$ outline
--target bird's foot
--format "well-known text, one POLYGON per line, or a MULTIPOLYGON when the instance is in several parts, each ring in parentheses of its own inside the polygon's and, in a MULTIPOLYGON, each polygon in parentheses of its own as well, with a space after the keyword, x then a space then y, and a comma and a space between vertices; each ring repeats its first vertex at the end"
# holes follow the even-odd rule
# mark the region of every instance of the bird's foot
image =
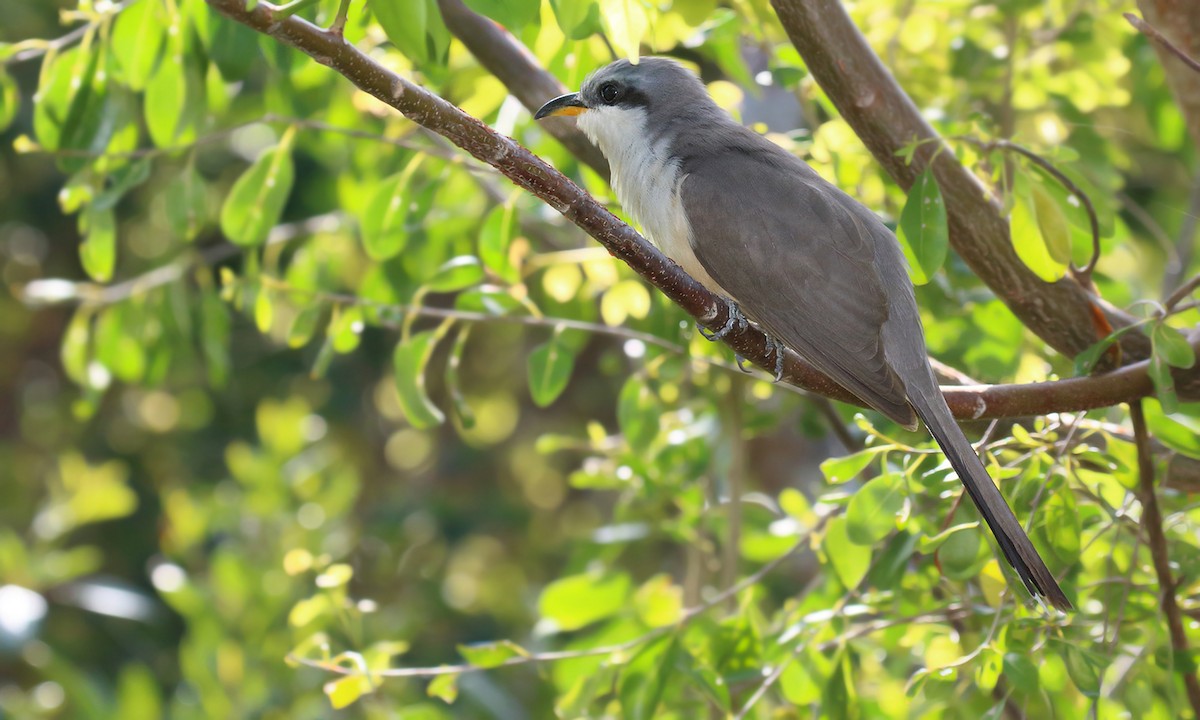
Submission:
POLYGON ((748 361, 744 357, 739 354, 735 354, 735 360, 738 368, 744 373, 750 374, 752 371, 747 365, 748 361))
POLYGON ((723 298, 727 311, 727 320, 721 328, 715 331, 709 331, 701 326, 697 326, 701 335, 710 341, 720 340, 736 330, 739 334, 747 329, 749 324, 746 318, 735 303, 728 298, 723 298))
POLYGON ((774 356, 775 361, 773 382, 777 383, 781 381, 783 377, 784 354, 785 346, 781 343, 769 335, 767 335, 767 341, 768 349, 774 356))

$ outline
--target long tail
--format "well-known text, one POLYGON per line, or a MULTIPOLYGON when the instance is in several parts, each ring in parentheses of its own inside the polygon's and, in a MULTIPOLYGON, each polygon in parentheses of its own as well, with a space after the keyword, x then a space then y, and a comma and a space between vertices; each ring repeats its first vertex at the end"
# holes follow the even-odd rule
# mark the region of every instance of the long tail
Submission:
POLYGON ((910 393, 910 401, 954 468, 971 498, 994 535, 1007 560, 1015 569, 1030 593, 1044 598, 1060 610, 1070 610, 1072 606, 985 469, 981 461, 955 421, 939 391, 910 393))

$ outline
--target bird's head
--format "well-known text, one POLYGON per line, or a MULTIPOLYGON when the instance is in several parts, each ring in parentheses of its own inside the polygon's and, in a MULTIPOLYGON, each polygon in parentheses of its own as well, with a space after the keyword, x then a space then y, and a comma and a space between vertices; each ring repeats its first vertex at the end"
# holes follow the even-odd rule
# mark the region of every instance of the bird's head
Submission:
POLYGON ((579 127, 609 156, 611 149, 645 136, 648 130, 666 128, 682 116, 717 109, 700 80, 691 72, 672 59, 643 57, 636 65, 627 60, 618 60, 596 71, 585 80, 579 92, 566 94, 548 102, 535 113, 535 119, 559 116, 578 116, 579 127))

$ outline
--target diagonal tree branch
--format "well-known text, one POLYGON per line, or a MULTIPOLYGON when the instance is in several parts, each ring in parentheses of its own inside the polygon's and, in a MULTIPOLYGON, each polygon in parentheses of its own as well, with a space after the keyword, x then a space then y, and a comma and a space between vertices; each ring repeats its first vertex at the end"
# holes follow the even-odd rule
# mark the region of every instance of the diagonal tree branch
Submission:
MULTIPOLYGON (((547 101, 568 91, 557 78, 540 66, 530 52, 506 30, 491 20, 472 11, 460 0, 438 0, 438 5, 448 29, 459 39, 484 67, 503 83, 508 90, 532 113, 547 101)), ((544 124, 547 130, 571 152, 607 180, 610 175, 607 161, 596 147, 566 118, 548 118, 544 124)))
MULTIPOLYGON (((1066 278, 1050 285, 1037 277, 1018 258, 1011 243, 1009 227, 1001 205, 979 179, 958 161, 884 66, 847 14, 839 0, 771 0, 783 27, 821 87, 889 175, 906 190, 930 162, 945 197, 953 247, 963 260, 1031 330, 1060 352, 1072 358, 1108 333, 1108 326, 1125 326, 1131 321, 1124 313, 1105 307, 1100 314, 1097 301, 1077 282, 1066 278), (896 152, 914 140, 921 142, 910 166, 896 152)), ((1138 360, 1149 356, 1148 338, 1135 332, 1122 335, 1122 350, 1125 360, 1138 360)))
POLYGON ((1200 58, 1200 4, 1192 0, 1137 0, 1144 20, 1125 12, 1124 17, 1140 31, 1154 40, 1154 47, 1167 78, 1167 82, 1184 117, 1193 142, 1200 147, 1200 75, 1195 66, 1196 58, 1200 58))
MULTIPOLYGON (((210 6, 233 19, 296 48, 342 74, 355 85, 488 164, 559 211, 709 329, 719 329, 729 317, 726 302, 703 287, 574 183, 523 147, 496 132, 443 99, 383 67, 340 37, 297 17, 276 18, 274 5, 260 1, 253 10, 246 10, 244 0, 207 0, 210 6)), ((1061 411, 1077 411, 1112 405, 1148 395, 1153 389, 1147 374, 1147 363, 1138 363, 1107 375, 1023 386, 957 387, 945 390, 955 415, 965 418, 1011 417, 1061 411)), ((783 381, 803 389, 846 402, 862 404, 844 389, 790 351, 785 356, 783 381)), ((723 341, 742 356, 768 371, 774 369, 774 357, 763 334, 752 326, 745 331, 730 333, 723 341)))

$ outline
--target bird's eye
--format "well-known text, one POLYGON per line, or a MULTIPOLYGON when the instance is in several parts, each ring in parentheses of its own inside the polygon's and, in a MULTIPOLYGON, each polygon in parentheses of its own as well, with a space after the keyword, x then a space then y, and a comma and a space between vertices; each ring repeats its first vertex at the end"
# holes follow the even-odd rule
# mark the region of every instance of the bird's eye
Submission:
POLYGON ((603 101, 610 104, 616 101, 620 93, 616 84, 611 82, 603 84, 599 91, 600 96, 603 101))

